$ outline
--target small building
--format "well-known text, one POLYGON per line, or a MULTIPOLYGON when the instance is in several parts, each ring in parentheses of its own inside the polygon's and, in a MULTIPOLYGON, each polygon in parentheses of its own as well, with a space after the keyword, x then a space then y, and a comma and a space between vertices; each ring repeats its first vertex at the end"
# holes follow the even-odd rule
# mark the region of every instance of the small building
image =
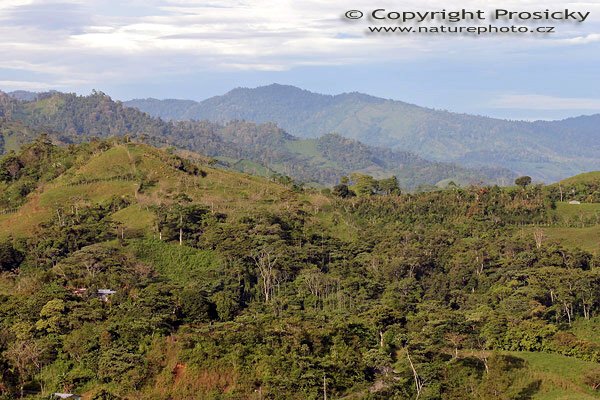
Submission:
POLYGON ((117 292, 116 291, 109 289, 98 289, 97 294, 97 295, 102 301, 107 302, 109 298, 109 296, 114 294, 117 292))
POLYGON ((87 293, 87 288, 77 288, 72 290, 72 293, 78 296, 82 296, 87 293))
POLYGON ((573 201, 569 201, 569 204, 574 205, 580 205, 581 203, 582 202, 575 200, 571 200, 573 201))
POLYGON ((53 393, 52 398, 55 399, 60 399, 77 400, 81 400, 82 398, 80 395, 67 393, 53 393))

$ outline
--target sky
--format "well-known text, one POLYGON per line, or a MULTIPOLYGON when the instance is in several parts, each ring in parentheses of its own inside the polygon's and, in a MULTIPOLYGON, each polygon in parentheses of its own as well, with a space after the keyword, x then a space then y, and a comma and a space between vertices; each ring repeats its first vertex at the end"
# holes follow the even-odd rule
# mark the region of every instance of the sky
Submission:
MULTIPOLYGON (((320 93, 333 94, 355 91, 439 109, 511 119, 557 119, 600 112, 600 0, 578 2, 515 0, 492 1, 484 0, 443 1, 437 0, 402 1, 374 0, 337 1, 289 0, 59 0, 0 0, 0 90, 57 90, 86 94, 95 88, 120 100, 151 97, 201 100, 224 93, 236 87, 254 87, 274 83, 289 84, 320 93), (372 10, 402 11, 483 10, 487 13, 497 8, 518 11, 565 10, 591 12, 586 22, 516 22, 520 26, 556 26, 553 34, 496 34, 479 36, 452 34, 373 34, 367 32, 369 26, 382 25, 367 18, 372 10), (343 17, 347 10, 361 10, 366 16, 358 21, 343 17)), ((400 26, 399 21, 388 21, 385 26, 400 26)), ((442 25, 438 20, 421 26, 442 25)), ((484 27, 494 22, 489 20, 479 23, 484 27)), ((474 25, 468 22, 454 25, 474 25)))

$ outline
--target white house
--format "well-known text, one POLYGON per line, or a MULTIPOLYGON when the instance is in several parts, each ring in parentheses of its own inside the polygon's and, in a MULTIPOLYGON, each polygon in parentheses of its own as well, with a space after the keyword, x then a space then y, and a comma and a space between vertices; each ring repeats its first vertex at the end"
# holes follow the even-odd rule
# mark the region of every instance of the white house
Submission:
POLYGON ((116 293, 116 291, 109 289, 98 289, 97 294, 98 297, 103 301, 108 301, 110 295, 112 295, 116 293))

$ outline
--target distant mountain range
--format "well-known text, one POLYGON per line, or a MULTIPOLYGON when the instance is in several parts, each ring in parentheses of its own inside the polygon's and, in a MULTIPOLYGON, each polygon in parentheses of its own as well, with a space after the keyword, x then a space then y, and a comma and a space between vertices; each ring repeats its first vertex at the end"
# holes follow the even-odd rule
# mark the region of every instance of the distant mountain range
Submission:
POLYGON ((397 176, 402 186, 411 189, 425 185, 443 185, 452 180, 458 184, 483 183, 510 184, 515 177, 514 173, 506 169, 481 167, 476 169, 465 168, 454 163, 433 162, 409 152, 371 146, 331 133, 318 138, 300 139, 289 134, 273 123, 260 123, 237 121, 222 123, 203 121, 165 121, 114 101, 104 93, 95 92, 88 96, 52 92, 38 94, 20 91, 16 93, 4 94, 0 92, 0 154, 17 148, 43 132, 49 133, 55 140, 64 143, 78 143, 92 138, 128 135, 155 145, 171 145, 217 158, 225 165, 233 169, 261 175, 281 174, 290 176, 302 182, 329 185, 336 184, 342 176, 355 172, 366 173, 378 178, 397 176))
POLYGON ((600 169, 600 114, 550 122, 540 121, 535 122, 511 121, 430 109, 398 101, 383 99, 359 93, 347 93, 334 96, 314 93, 291 86, 273 84, 253 89, 243 88, 235 89, 222 96, 213 97, 203 101, 142 99, 128 101, 123 104, 167 120, 208 120, 220 123, 235 120, 253 121, 259 123, 274 122, 290 134, 303 138, 315 138, 334 132, 344 137, 358 140, 366 144, 406 151, 434 161, 456 163, 474 168, 487 167, 502 167, 549 183, 581 172, 600 169))

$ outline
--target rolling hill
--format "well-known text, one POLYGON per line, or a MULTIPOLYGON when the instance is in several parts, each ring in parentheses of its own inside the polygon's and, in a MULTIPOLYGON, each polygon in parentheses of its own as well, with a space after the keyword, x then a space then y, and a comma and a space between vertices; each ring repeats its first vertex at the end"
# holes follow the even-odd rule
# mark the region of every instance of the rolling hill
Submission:
MULTIPOLYGON (((545 400, 598 398, 600 339, 600 276, 596 268, 599 258, 575 240, 550 236, 536 243, 533 234, 522 229, 559 228, 563 223, 553 216, 571 213, 565 204, 553 205, 554 187, 468 187, 418 193, 364 195, 348 198, 215 167, 208 159, 197 161, 124 137, 83 141, 77 145, 55 146, 42 134, 0 160, 0 395, 7 399, 42 399, 54 392, 78 393, 85 399, 241 399, 266 398, 299 400, 324 398, 355 399, 425 398, 524 399, 545 400), (14 201, 13 192, 20 200, 13 209, 2 208, 14 201), (102 287, 113 294, 99 296, 102 287)), ((600 184, 597 173, 562 181, 584 192, 600 184)))
MULTIPOLYGON (((61 168, 42 181, 47 180, 28 196, 26 203, 13 212, 0 214, 0 237, 31 235, 42 224, 53 218, 56 209, 68 204, 95 204, 105 202, 115 197, 135 199, 131 207, 123 208, 113 217, 127 226, 128 230, 140 230, 150 234, 154 221, 148 207, 157 203, 159 197, 164 197, 169 193, 183 189, 192 200, 211 205, 214 210, 223 211, 234 209, 240 212, 247 209, 249 198, 253 199, 253 210, 261 204, 267 208, 281 197, 286 188, 257 177, 212 167, 205 163, 200 165, 205 175, 203 179, 184 170, 179 157, 145 144, 112 144, 80 146, 74 162, 65 163, 68 169, 61 168), (146 182, 146 189, 143 189, 140 182, 146 182)), ((64 163, 55 155, 49 155, 60 163, 64 163)), ((36 154, 42 153, 37 149, 36 154)))
POLYGON ((8 95, 0 95, 0 128, 7 146, 0 145, 0 152, 14 147, 18 137, 22 141, 31 136, 27 130, 34 129, 51 133, 55 139, 62 143, 77 143, 93 137, 102 138, 125 135, 136 136, 156 145, 170 145, 204 154, 221 160, 224 165, 234 169, 269 176, 274 173, 287 175, 301 182, 320 185, 335 185, 340 178, 353 172, 367 173, 379 178, 396 175, 404 188, 413 189, 420 186, 443 185, 450 181, 464 185, 481 182, 503 184, 511 183, 515 176, 513 172, 500 168, 488 168, 468 169, 453 163, 431 162, 410 152, 374 147, 336 135, 325 135, 319 138, 301 139, 291 135, 272 123, 257 124, 252 122, 234 121, 224 124, 205 121, 164 121, 114 101, 99 91, 87 96, 52 92, 33 96, 19 93, 20 100, 8 95), (23 135, 18 136, 19 127, 23 135))
POLYGON ((294 136, 313 138, 333 132, 369 145, 382 146, 411 152, 427 159, 443 162, 453 162, 472 167, 487 166, 502 167, 549 183, 579 173, 600 168, 600 115, 585 116, 550 122, 539 121, 535 122, 511 121, 430 109, 398 101, 382 99, 359 93, 346 93, 334 96, 314 93, 291 86, 273 84, 252 89, 237 88, 224 95, 193 103, 180 100, 139 99, 123 103, 162 118, 177 120, 204 119, 219 122, 241 119, 260 123, 272 121, 294 136))

